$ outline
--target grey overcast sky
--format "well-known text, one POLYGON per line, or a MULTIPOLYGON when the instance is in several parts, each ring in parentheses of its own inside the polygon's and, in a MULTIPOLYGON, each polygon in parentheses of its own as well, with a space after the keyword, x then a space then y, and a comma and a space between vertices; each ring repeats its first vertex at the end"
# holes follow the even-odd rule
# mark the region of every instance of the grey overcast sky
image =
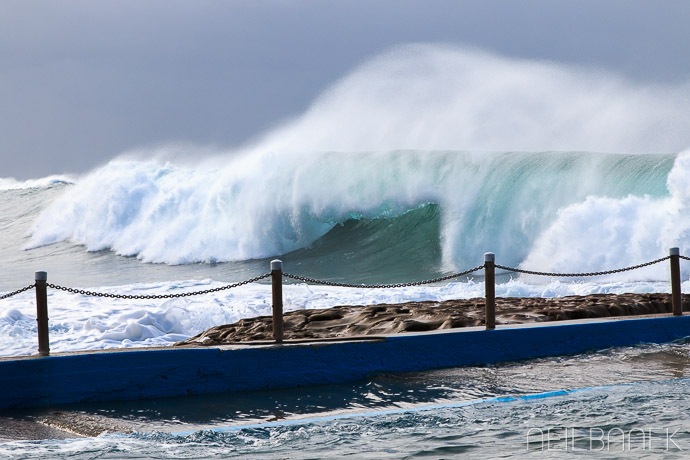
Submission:
POLYGON ((597 67, 646 84, 664 84, 690 81, 690 1, 587 0, 573 1, 535 0, 337 0, 0 0, 0 177, 33 178, 53 173, 83 173, 129 149, 166 142, 185 142, 231 148, 258 136, 285 120, 301 114, 319 94, 358 65, 394 47, 405 43, 446 43, 475 47, 504 56, 597 67))

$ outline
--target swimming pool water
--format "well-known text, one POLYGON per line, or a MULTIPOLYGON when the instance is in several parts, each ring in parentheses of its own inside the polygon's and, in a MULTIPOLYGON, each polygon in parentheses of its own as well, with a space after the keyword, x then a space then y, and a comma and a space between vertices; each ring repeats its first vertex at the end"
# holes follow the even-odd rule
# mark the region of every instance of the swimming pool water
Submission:
MULTIPOLYGON (((91 414, 129 425, 137 431, 131 434, 111 433, 88 438, 25 440, 9 440, 0 443, 0 458, 139 459, 204 458, 314 459, 319 458, 499 458, 503 457, 558 458, 568 455, 603 458, 684 458, 690 447, 690 347, 687 342, 612 349, 583 355, 549 358, 491 366, 448 369, 422 373, 378 375, 353 385, 333 385, 287 390, 62 407, 65 413, 91 414)), ((7 414, 28 421, 40 419, 41 413, 7 414)))

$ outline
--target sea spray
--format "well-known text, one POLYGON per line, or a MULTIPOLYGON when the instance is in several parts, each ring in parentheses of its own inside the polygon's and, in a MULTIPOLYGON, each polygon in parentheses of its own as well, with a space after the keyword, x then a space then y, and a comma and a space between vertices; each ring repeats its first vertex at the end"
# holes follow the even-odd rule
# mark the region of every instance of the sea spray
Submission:
MULTIPOLYGON (((133 158, 115 160, 78 180, 36 220, 27 249, 62 241, 84 245, 89 251, 109 250, 144 261, 171 264, 210 263, 268 258, 300 251, 299 256, 321 261, 357 256, 362 250, 351 237, 344 246, 318 244, 328 235, 346 236, 341 228, 363 230, 352 222, 387 221, 381 228, 409 227, 409 213, 427 206, 435 212, 417 213, 425 238, 412 238, 404 263, 415 267, 424 253, 423 266, 444 272, 476 265, 484 251, 493 251, 503 264, 541 263, 562 245, 568 246, 560 258, 571 263, 566 271, 576 271, 599 264, 619 266, 661 256, 671 244, 683 245, 684 235, 671 226, 659 234, 643 222, 646 214, 624 211, 610 233, 584 232, 601 224, 607 203, 624 203, 627 210, 650 203, 649 221, 660 219, 654 204, 684 197, 665 185, 676 154, 690 144, 690 86, 645 86, 602 71, 494 56, 477 50, 441 45, 403 45, 366 63, 333 85, 303 114, 241 148, 207 158, 208 149, 195 148, 174 146, 174 162, 150 158, 164 156, 165 148, 143 149, 133 158), (584 254, 606 248, 591 241, 599 235, 623 253, 616 262, 584 254), (556 234, 573 211, 584 217, 562 236, 556 234)), ((400 246, 405 232, 398 231, 393 241, 388 233, 369 233, 368 239, 383 248, 400 246)), ((558 256, 545 267, 561 268, 558 256)), ((390 258, 385 265, 394 266, 404 262, 390 258)))
POLYGON ((663 86, 647 85, 598 69, 570 66, 553 62, 507 58, 468 48, 436 44, 416 44, 396 48, 363 64, 324 92, 305 113, 268 133, 245 149, 251 152, 295 153, 333 151, 345 152, 388 151, 399 149, 489 151, 576 151, 634 153, 678 152, 690 146, 690 82, 663 86))

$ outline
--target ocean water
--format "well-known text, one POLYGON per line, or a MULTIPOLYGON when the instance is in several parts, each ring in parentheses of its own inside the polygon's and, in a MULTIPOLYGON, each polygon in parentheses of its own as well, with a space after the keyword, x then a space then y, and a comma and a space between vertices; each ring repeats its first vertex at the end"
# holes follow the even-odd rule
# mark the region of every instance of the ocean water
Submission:
MULTIPOLYGON (((47 271, 50 284, 113 294, 178 294, 220 287, 268 273, 271 258, 282 258, 285 272, 330 281, 353 283, 400 283, 431 279, 482 265, 484 252, 495 252, 498 264, 550 272, 591 272, 631 266, 666 256, 670 247, 679 247, 682 254, 688 254, 690 219, 683 211, 689 193, 684 181, 690 171, 690 154, 635 155, 564 152, 478 154, 463 152, 398 151, 381 153, 341 155, 321 153, 279 168, 286 182, 271 190, 272 179, 262 184, 264 171, 246 166, 244 157, 230 170, 197 170, 151 161, 115 161, 77 180, 53 177, 31 182, 5 182, 2 188, 3 237, 0 255, 5 262, 0 278, 1 292, 10 292, 33 283, 34 271, 47 271)), ((156 300, 103 299, 49 288, 52 351, 172 344, 212 326, 270 312, 270 286, 264 281, 201 296, 156 300)), ((285 287, 285 309, 322 308, 338 305, 478 297, 483 296, 482 272, 434 285, 372 290, 292 283, 285 287)), ((630 272, 587 279, 566 279, 503 275, 496 294, 503 296, 556 296, 597 292, 668 292, 668 264, 661 263, 630 272)), ((0 301, 0 340, 2 355, 32 354, 35 350, 35 299, 32 290, 0 301)), ((688 278, 690 265, 682 264, 683 280, 688 278)))
MULTIPOLYGON (((304 113, 244 147, 229 151, 182 145, 133 150, 82 176, 60 175, 23 181, 0 177, 0 296, 34 283, 34 271, 47 271, 49 284, 113 294, 180 294, 220 287, 268 273, 270 259, 281 258, 288 273, 330 281, 357 284, 415 282, 455 273, 483 264, 483 253, 494 252, 498 264, 546 272, 591 272, 631 266, 664 257, 672 246, 690 256, 690 151, 688 86, 644 88, 612 75, 502 58, 440 46, 414 46, 400 49, 363 65, 331 88, 304 113)), ((460 369, 405 377, 378 376, 360 386, 249 396, 242 407, 234 396, 193 402, 157 402, 158 406, 77 408, 140 422, 141 433, 74 440, 15 441, 0 443, 0 455, 9 458, 220 458, 243 455, 259 458, 321 458, 334 455, 358 458, 557 456, 556 450, 529 447, 526 429, 577 428, 577 454, 587 454, 579 429, 680 430, 675 440, 690 450, 687 414, 687 343, 608 351, 600 354, 478 369, 460 369), (203 406, 221 408, 216 417, 179 421, 203 406), (265 411, 288 404, 287 415, 271 425, 265 411), (334 405, 312 402, 330 398, 341 401, 334 405)), ((215 325, 270 313, 270 286, 264 281, 203 295, 155 300, 105 298, 48 289, 51 352, 170 345, 215 325)), ((376 290, 289 283, 284 287, 285 309, 482 297, 484 290, 481 272, 442 283, 376 290)), ((497 296, 559 296, 594 293, 670 292, 667 262, 607 276, 565 278, 499 274, 497 296)), ((0 357, 37 353, 34 291, 0 300, 0 357)), ((681 263, 684 291, 689 290, 690 264, 681 263)))

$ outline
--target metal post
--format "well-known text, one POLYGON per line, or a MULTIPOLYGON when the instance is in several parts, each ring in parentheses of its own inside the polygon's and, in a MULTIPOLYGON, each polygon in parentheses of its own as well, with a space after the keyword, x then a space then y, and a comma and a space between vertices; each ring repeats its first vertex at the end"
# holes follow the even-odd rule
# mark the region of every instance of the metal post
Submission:
POLYGON ((679 257, 680 253, 679 248, 675 247, 669 249, 670 261, 671 286, 672 288, 672 300, 673 316, 681 316, 682 314, 681 279, 679 257))
POLYGON ((272 285, 272 304, 273 336, 276 342, 281 343, 283 340, 284 335, 283 314, 282 278, 282 261, 277 259, 270 262, 272 285))
POLYGON ((47 296, 47 272, 41 271, 37 271, 35 274, 35 282, 36 298, 37 312, 38 334, 38 351, 41 356, 49 356, 49 336, 48 319, 47 296))
POLYGON ((485 320, 486 330, 491 330, 495 329, 495 254, 488 252, 484 254, 485 286, 485 320))

